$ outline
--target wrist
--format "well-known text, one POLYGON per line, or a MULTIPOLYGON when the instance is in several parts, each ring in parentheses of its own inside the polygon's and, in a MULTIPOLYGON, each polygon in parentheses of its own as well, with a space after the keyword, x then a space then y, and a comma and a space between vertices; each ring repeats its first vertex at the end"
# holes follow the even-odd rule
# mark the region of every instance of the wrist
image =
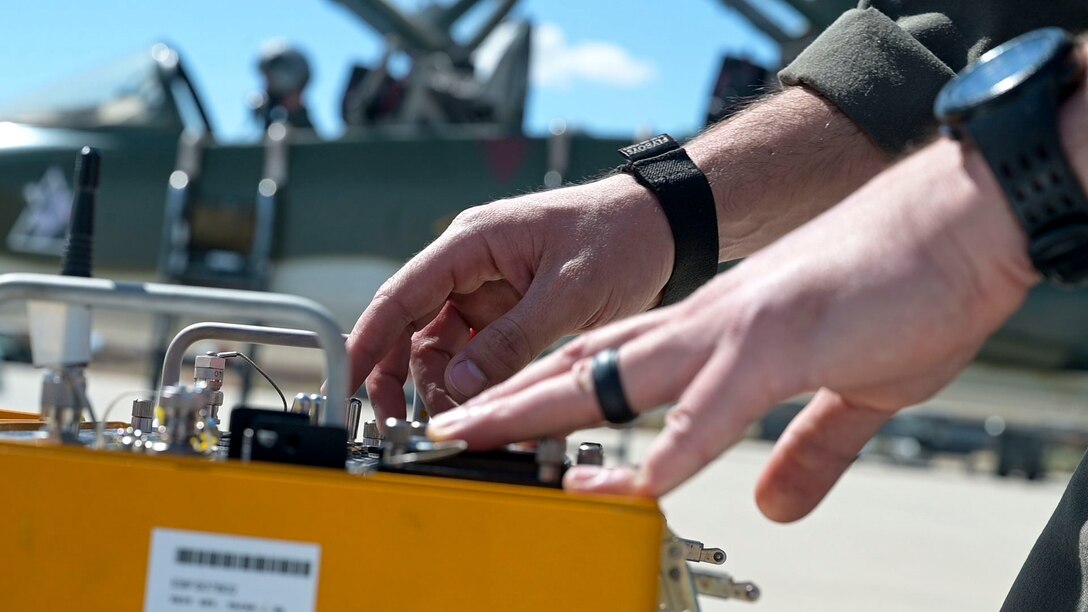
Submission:
POLYGON ((1088 279, 1088 198, 1066 152, 1070 148, 1070 134, 1062 135, 1061 116, 1084 79, 1084 69, 1071 35, 1058 27, 1034 29, 994 48, 946 83, 935 100, 933 111, 947 133, 980 152, 1028 240, 1028 254, 1034 268, 1052 283, 1067 286, 1083 285, 1088 279))
MULTIPOLYGON (((1033 265, 1029 255, 1028 236, 1012 209, 1007 197, 994 176, 990 167, 977 148, 942 139, 935 147, 949 147, 951 156, 956 156, 958 163, 952 161, 950 167, 962 168, 960 186, 964 190, 963 197, 952 197, 951 219, 946 221, 958 237, 966 257, 971 258, 974 270, 996 271, 1003 282, 990 284, 990 289, 1017 293, 1023 295, 1043 278, 1033 265)), ((991 278, 991 274, 982 274, 982 278, 991 278)))
POLYGON ((685 145, 690 157, 711 182, 717 212, 720 262, 746 257, 804 224, 846 198, 888 166, 888 158, 856 124, 816 91, 802 86, 793 85, 706 131, 685 145))
POLYGON ((634 233, 626 244, 631 245, 646 254, 653 263, 646 271, 656 290, 656 295, 651 306, 655 306, 660 302, 663 290, 671 275, 675 258, 675 246, 669 222, 655 195, 629 174, 620 172, 591 184, 602 195, 607 207, 623 218, 625 223, 634 233))
MULTIPOLYGON (((1029 279, 1028 286, 1039 282, 1043 278, 1031 261, 1028 236, 1021 221, 1017 219, 1007 195, 996 179, 991 168, 977 147, 969 144, 961 148, 962 163, 977 192, 971 202, 981 208, 992 209, 990 219, 995 225, 995 235, 1001 237, 999 243, 1009 256, 1005 261, 1010 270, 1015 270, 1018 278, 1029 279)), ((1083 82, 1076 90, 1060 107, 1058 124, 1060 144, 1072 170, 1074 180, 1078 181, 1082 190, 1088 183, 1088 125, 1088 90, 1083 82)), ((1078 51, 1082 65, 1088 60, 1088 47, 1082 45, 1078 51)))
POLYGON ((622 169, 652 194, 668 222, 674 247, 673 268, 661 294, 659 305, 666 306, 683 300, 712 278, 718 270, 719 240, 717 217, 713 191, 706 176, 694 163, 686 150, 666 133, 622 148, 618 152, 626 161, 622 169))

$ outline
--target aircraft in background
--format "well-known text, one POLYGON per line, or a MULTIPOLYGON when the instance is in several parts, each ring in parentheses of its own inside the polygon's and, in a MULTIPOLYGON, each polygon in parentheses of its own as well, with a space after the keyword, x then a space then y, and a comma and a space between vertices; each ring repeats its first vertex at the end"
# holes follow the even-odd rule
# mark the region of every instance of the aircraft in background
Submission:
MULTIPOLYGON (((508 17, 517 0, 459 0, 409 13, 384 0, 338 0, 351 14, 381 34, 389 47, 377 65, 352 67, 341 103, 347 131, 330 141, 286 121, 270 121, 261 143, 222 144, 178 50, 164 44, 0 107, 0 270, 52 271, 65 229, 72 162, 79 147, 91 144, 104 152, 95 262, 102 276, 151 278, 187 284, 273 290, 306 295, 325 303, 347 328, 384 279, 441 232, 457 211, 498 198, 593 176, 619 163, 615 150, 635 139, 603 139, 559 129, 545 136, 526 136, 522 128, 528 77, 532 24, 508 17), (475 51, 500 29, 506 45, 495 68, 486 75, 475 66, 475 51), (472 33, 455 39, 453 26, 478 5, 489 11, 472 33), (387 68, 395 53, 409 56, 413 69, 400 79, 387 68)), ((982 358, 1039 368, 1088 368, 1088 326, 1083 295, 1040 286, 1024 306, 983 349, 982 358)), ((797 18, 787 24, 749 0, 721 0, 778 43, 787 62, 845 10, 856 4, 849 0, 790 0, 797 18)), ((773 84, 774 70, 736 57, 725 57, 708 106, 708 121, 726 117, 740 101, 773 84)))

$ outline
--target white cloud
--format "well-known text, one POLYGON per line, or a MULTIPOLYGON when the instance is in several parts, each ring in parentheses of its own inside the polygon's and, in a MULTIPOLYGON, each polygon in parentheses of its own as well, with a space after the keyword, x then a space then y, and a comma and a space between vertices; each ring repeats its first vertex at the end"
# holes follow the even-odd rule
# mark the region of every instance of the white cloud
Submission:
MULTIPOLYGON (((626 49, 613 43, 602 41, 589 41, 571 44, 557 24, 544 23, 537 26, 533 33, 530 75, 533 86, 565 89, 580 81, 626 88, 636 87, 651 82, 657 78, 657 68, 650 62, 633 57, 626 49)), ((490 75, 507 45, 511 42, 515 29, 504 23, 493 33, 476 52, 477 72, 484 80, 490 75)))
POLYGON ((542 87, 566 88, 578 81, 628 88, 640 86, 654 80, 657 76, 657 69, 652 63, 633 57, 624 47, 605 41, 588 41, 571 44, 558 26, 552 23, 542 23, 533 32, 532 62, 530 74, 533 84, 542 87))

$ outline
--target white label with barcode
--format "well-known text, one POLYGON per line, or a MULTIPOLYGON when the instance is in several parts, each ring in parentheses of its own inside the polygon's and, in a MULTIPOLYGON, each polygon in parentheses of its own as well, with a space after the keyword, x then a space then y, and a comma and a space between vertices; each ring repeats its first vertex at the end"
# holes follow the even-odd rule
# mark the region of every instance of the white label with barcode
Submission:
POLYGON ((150 612, 199 612, 215 610, 249 612, 313 612, 316 607, 320 546, 315 544, 159 528, 152 532, 144 610, 150 612))

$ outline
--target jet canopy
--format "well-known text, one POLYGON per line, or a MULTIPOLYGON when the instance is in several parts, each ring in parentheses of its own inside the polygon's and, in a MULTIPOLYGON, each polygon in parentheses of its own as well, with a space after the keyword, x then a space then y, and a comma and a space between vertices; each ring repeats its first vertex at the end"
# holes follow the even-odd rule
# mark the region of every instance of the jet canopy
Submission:
POLYGON ((159 131, 179 132, 183 129, 202 133, 211 131, 207 117, 175 51, 165 44, 156 44, 148 50, 140 51, 98 68, 0 104, 0 120, 41 127, 101 130, 151 129, 159 131))

